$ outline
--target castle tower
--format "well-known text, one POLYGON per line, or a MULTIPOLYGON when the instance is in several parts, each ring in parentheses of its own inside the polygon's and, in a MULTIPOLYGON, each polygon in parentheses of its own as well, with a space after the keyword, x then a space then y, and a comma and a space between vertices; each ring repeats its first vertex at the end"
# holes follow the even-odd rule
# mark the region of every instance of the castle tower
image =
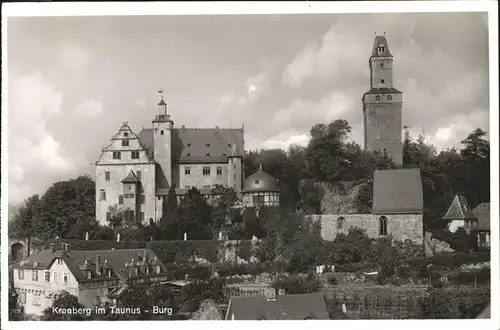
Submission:
POLYGON ((364 94, 362 99, 363 105, 364 129, 364 146, 365 150, 378 152, 385 154, 393 160, 395 164, 402 165, 402 112, 403 94, 393 87, 393 57, 389 50, 388 44, 385 36, 375 36, 371 57, 369 58, 370 78, 370 90, 364 94))
POLYGON ((236 149, 236 144, 232 143, 231 151, 228 156, 228 187, 240 191, 242 190, 242 183, 243 179, 242 174, 242 165, 243 161, 241 153, 236 149))
MULTIPOLYGON (((159 113, 153 121, 153 145, 154 159, 157 165, 156 173, 157 177, 158 188, 169 188, 172 183, 172 152, 171 148, 172 142, 172 133, 174 122, 172 121, 167 113, 167 105, 162 96, 158 105, 159 109, 159 113)), ((163 93, 161 89, 159 93, 163 93)))

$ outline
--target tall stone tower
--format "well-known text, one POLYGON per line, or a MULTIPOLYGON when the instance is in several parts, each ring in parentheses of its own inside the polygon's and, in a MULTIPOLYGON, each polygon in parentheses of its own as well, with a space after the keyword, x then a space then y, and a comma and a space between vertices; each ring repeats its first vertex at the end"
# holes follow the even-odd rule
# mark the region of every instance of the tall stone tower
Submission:
POLYGON ((156 172, 158 188, 169 188, 172 183, 172 133, 174 122, 172 121, 167 113, 167 105, 162 96, 161 100, 158 105, 159 109, 159 113, 153 121, 154 158, 156 162, 157 166, 156 172))
POLYGON ((365 150, 378 152, 385 154, 393 160, 395 164, 402 165, 402 112, 403 94, 393 87, 393 57, 390 52, 387 41, 385 36, 375 36, 371 57, 369 58, 370 78, 370 90, 364 94, 362 99, 363 105, 364 129, 364 146, 365 150))

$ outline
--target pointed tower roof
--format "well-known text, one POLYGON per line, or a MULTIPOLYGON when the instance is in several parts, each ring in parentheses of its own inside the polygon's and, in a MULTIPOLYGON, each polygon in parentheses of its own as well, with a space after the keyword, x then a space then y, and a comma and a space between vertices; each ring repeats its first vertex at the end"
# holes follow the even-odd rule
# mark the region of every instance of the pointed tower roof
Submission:
POLYGON ((476 219, 476 217, 472 211, 469 207, 465 197, 460 195, 456 195, 453 200, 448 209, 442 220, 459 220, 476 219))
POLYGON ((390 53, 387 40, 385 36, 375 36, 372 52, 372 57, 392 57, 392 54, 390 53))
POLYGON ((122 180, 122 183, 139 183, 139 181, 136 176, 133 172, 134 171, 130 171, 126 178, 122 180))

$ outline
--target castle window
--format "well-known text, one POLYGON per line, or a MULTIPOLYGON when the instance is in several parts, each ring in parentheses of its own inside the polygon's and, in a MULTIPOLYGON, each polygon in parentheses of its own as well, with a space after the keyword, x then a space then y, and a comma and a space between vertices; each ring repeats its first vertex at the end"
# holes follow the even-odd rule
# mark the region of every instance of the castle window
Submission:
POLYGON ((105 179, 106 181, 110 181, 110 172, 108 171, 106 172, 105 173, 105 179))
POLYGON ((387 218, 384 216, 383 216, 379 218, 379 235, 381 236, 383 236, 387 235, 387 218))
POLYGON ((209 157, 210 155, 210 153, 206 153, 206 157, 209 157))
POLYGON ((38 272, 37 270, 33 270, 32 273, 32 281, 38 281, 38 272))
POLYGON ((186 185, 185 188, 186 189, 188 190, 192 188, 191 187, 190 185, 186 185))
POLYGON ((187 157, 191 156, 191 153, 187 153, 186 156, 189 156, 187 157))
POLYGON ((385 47, 383 46, 379 46, 378 49, 378 54, 381 55, 384 53, 385 47))
POLYGON ((221 168, 220 166, 216 168, 216 171, 217 175, 222 175, 222 166, 221 168))
MULTIPOLYGON (((106 215, 106 220, 109 222, 111 219, 111 212, 107 212, 106 215)), ((124 197, 122 196, 121 196, 122 198, 124 197)), ((123 202, 123 199, 122 200, 123 202)))
POLYGON ((191 143, 189 143, 188 142, 187 147, 191 147, 191 143))
POLYGON ((188 167, 187 165, 184 169, 185 175, 190 175, 191 173, 189 165, 188 167))
POLYGON ((118 151, 113 151, 113 159, 121 159, 121 153, 118 151))
POLYGON ((123 197, 124 199, 123 195, 119 195, 119 203, 120 205, 123 204, 123 197))
POLYGON ((145 204, 145 194, 141 194, 140 197, 140 204, 145 204))
POLYGON ((337 226, 338 230, 342 230, 344 228, 344 224, 345 220, 343 217, 340 217, 337 221, 337 226))
POLYGON ((132 151, 131 154, 131 158, 134 159, 139 159, 139 151, 132 151))
POLYGON ((384 63, 380 63, 380 67, 384 67, 384 63))
POLYGON ((162 129, 160 132, 161 135, 164 135, 164 131, 162 129))
POLYGON ((24 278, 24 270, 22 269, 18 269, 18 279, 23 280, 24 278))
POLYGON ((138 180, 140 181, 142 178, 142 172, 141 171, 137 171, 136 174, 138 180))
POLYGON ((380 95, 376 95, 376 101, 380 101, 380 95))
POLYGON ((387 95, 387 100, 390 100, 388 101, 392 100, 392 96, 391 95, 387 95))
POLYGON ((386 80, 382 79, 379 81, 383 84, 385 81, 386 80))
POLYGON ((208 142, 206 145, 207 148, 211 146, 210 145, 208 142))
POLYGON ((99 200, 101 201, 105 201, 106 199, 106 191, 104 189, 100 189, 99 200))
POLYGON ((203 166, 202 171, 203 175, 208 175, 212 174, 209 172, 211 172, 210 170, 210 166, 203 166))
POLYGON ((144 222, 145 214, 144 212, 140 212, 140 219, 141 223, 143 220, 144 222))
POLYGON ((123 139, 122 142, 122 146, 129 146, 129 140, 127 139, 123 139))

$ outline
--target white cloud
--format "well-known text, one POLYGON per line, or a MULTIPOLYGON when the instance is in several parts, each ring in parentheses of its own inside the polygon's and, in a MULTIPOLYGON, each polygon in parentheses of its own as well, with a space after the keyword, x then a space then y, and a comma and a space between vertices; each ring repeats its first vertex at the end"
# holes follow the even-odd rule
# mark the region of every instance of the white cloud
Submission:
POLYGON ((9 201, 20 202, 30 194, 35 192, 40 193, 39 189, 42 189, 51 184, 54 177, 71 170, 74 165, 70 160, 64 157, 60 143, 56 141, 47 129, 47 120, 51 117, 61 113, 62 93, 54 88, 40 72, 31 75, 13 79, 9 91, 9 201))
POLYGON ((262 143, 261 148, 266 148, 272 149, 277 148, 287 150, 289 146, 293 144, 297 144, 306 147, 310 139, 310 137, 308 134, 292 135, 288 132, 284 132, 286 133, 281 133, 267 140, 262 143))
POLYGON ((96 117, 102 114, 103 112, 103 107, 101 103, 94 100, 88 100, 83 103, 76 108, 76 113, 83 116, 90 117, 96 117))
POLYGON ((80 70, 85 68, 92 58, 92 52, 89 50, 74 44, 64 43, 59 47, 57 56, 60 64, 68 69, 75 70, 80 70))

